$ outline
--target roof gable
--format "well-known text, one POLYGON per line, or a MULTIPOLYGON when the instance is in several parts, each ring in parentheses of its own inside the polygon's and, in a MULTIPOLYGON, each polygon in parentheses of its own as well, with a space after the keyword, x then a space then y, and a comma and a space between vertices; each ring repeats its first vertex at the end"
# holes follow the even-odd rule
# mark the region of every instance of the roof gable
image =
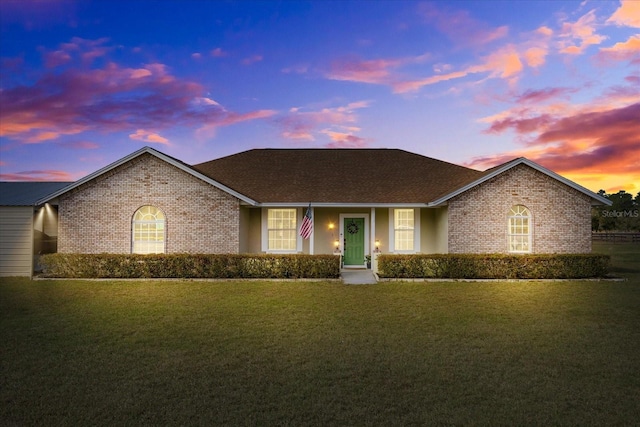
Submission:
POLYGON ((548 169, 528 159, 521 157, 486 170, 479 178, 466 184, 455 190, 429 203, 430 206, 442 205, 450 199, 507 171, 519 165, 524 164, 574 189, 592 198, 592 204, 597 205, 612 205, 611 201, 548 169))
POLYGON ((317 205, 326 204, 425 204, 481 176, 483 172, 397 149, 256 149, 195 165, 193 168, 262 204, 305 204, 310 202, 317 205))
POLYGON ((183 162, 149 147, 145 147, 129 155, 116 161, 93 173, 84 177, 68 186, 46 196, 36 202, 38 204, 43 204, 108 172, 144 154, 149 154, 158 158, 182 170, 187 173, 192 175, 228 193, 249 204, 255 204, 255 201, 239 193, 192 168, 192 167, 183 162))

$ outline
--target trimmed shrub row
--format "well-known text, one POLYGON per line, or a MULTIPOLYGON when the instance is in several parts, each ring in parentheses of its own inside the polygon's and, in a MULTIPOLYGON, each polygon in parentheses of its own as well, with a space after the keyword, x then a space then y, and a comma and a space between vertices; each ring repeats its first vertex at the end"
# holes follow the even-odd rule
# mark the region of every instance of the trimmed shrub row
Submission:
POLYGON ((76 278, 252 278, 338 278, 340 274, 340 258, 332 255, 309 255, 297 254, 293 255, 233 254, 172 254, 150 255, 110 254, 66 254, 57 253, 42 255, 39 262, 43 268, 43 277, 76 278))
POLYGON ((441 278, 494 279, 569 279, 603 277, 607 275, 611 257, 607 255, 593 254, 560 254, 514 255, 488 254, 483 255, 469 254, 416 254, 414 255, 380 255, 378 259, 379 276, 386 278, 441 278))

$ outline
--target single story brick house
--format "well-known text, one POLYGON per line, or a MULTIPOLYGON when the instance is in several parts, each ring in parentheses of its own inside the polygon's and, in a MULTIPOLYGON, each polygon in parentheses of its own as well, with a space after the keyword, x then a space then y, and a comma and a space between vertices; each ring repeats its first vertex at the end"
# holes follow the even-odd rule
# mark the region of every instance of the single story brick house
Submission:
POLYGON ((271 253, 344 254, 344 266, 362 266, 366 256, 377 253, 586 253, 591 252, 591 206, 611 204, 607 199, 525 158, 518 158, 485 171, 479 171, 397 149, 254 149, 196 165, 189 165, 149 147, 145 147, 37 201, 36 206, 58 206, 48 211, 58 216, 57 251, 64 253, 271 253), (313 219, 314 231, 307 240, 297 232, 308 209, 313 219))

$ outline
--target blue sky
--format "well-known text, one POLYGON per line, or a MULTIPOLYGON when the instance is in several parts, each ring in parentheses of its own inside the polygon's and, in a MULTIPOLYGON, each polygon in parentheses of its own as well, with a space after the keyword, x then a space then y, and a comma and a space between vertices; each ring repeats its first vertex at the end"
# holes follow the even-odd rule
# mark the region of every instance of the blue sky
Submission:
POLYGON ((118 1, 4 0, 0 5, 1 38, 0 49, 0 180, 75 180, 147 145, 192 164, 254 148, 398 148, 482 170, 523 155, 593 190, 640 192, 640 2, 634 1, 298 1, 118 1))

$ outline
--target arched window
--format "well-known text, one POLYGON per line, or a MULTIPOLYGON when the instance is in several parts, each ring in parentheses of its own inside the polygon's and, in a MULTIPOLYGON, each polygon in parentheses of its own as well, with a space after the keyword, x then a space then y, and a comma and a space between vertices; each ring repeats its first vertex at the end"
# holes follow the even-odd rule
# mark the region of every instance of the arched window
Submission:
POLYGON ((147 205, 140 208, 134 213, 132 224, 132 253, 139 254, 152 254, 165 252, 165 217, 162 211, 155 207, 147 205))
POLYGON ((509 253, 527 253, 531 252, 531 217, 529 209, 522 205, 515 205, 510 210, 508 224, 509 253))

